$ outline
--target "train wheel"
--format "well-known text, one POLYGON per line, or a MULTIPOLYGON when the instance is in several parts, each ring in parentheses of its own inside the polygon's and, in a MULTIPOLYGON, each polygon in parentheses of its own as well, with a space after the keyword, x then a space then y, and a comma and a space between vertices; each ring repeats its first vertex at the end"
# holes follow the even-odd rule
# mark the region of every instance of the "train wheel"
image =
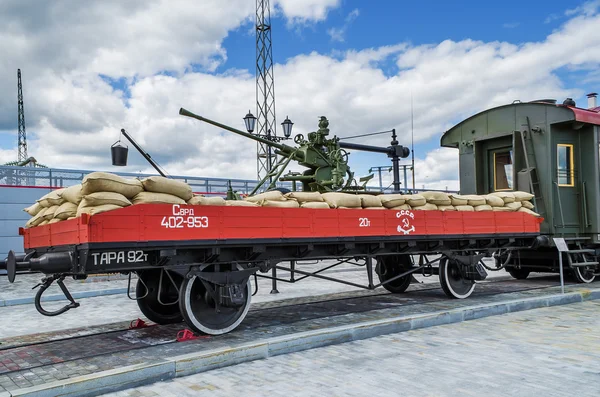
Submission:
MULTIPOLYGON (((377 257, 376 273, 378 274, 379 281, 382 283, 408 270, 412 265, 412 261, 409 255, 396 255, 394 256, 383 256, 377 257)), ((410 285, 412 278, 412 274, 408 274, 393 281, 382 285, 382 287, 392 293, 403 293, 410 285)))
MULTIPOLYGON (((243 292, 244 296, 244 304, 238 307, 229 307, 221 306, 217 307, 214 300, 202 281, 196 275, 189 279, 185 279, 181 288, 180 297, 180 308, 184 318, 188 325, 197 332, 213 335, 220 335, 231 331, 237 327, 243 320, 247 314, 250 307, 251 295, 251 284, 249 279, 243 292)), ((208 283, 213 288, 217 287, 214 284, 208 283)))
MULTIPOLYGON (((160 276, 161 270, 139 271, 136 289, 136 296, 139 309, 148 319, 158 324, 169 324, 183 321, 183 317, 180 311, 178 302, 179 294, 177 290, 166 274, 163 274, 163 280, 161 288, 160 302, 158 296, 160 276)), ((181 277, 172 273, 171 276, 176 283, 181 284, 181 277)))
POLYGON ((439 267, 439 277, 441 286, 446 295, 452 298, 461 299, 469 297, 472 293, 475 287, 474 281, 465 279, 461 274, 459 266, 457 262, 444 257, 440 260, 439 267))
POLYGON ((525 269, 519 268, 521 269, 514 268, 512 268, 508 270, 509 274, 514 278, 518 280, 526 280, 530 273, 530 271, 525 269))
POLYGON ((573 271, 573 272, 578 283, 589 283, 593 282, 595 278, 594 271, 595 271, 593 267, 590 267, 587 266, 583 267, 575 267, 573 271))

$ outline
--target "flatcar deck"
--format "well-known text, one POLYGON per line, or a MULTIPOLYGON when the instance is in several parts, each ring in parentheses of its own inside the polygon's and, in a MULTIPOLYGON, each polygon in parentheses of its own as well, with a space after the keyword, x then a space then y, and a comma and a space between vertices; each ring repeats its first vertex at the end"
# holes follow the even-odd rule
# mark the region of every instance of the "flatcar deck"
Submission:
POLYGON ((359 239, 363 237, 401 237, 405 238, 421 236, 454 237, 461 236, 538 234, 541 219, 522 212, 502 212, 484 211, 478 212, 347 209, 292 209, 259 207, 199 206, 156 204, 145 204, 132 206, 91 216, 85 214, 78 218, 53 224, 26 229, 21 229, 26 249, 95 243, 140 242, 194 242, 247 241, 284 240, 292 242, 304 239, 315 241, 325 238, 346 238, 359 239))

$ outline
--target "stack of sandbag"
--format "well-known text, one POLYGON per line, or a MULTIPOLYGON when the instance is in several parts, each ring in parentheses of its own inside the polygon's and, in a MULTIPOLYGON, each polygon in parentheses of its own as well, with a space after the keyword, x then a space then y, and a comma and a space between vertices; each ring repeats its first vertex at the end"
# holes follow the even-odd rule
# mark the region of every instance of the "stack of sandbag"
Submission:
POLYGON ((142 183, 136 179, 127 179, 114 174, 102 172, 94 172, 85 176, 82 182, 81 193, 82 198, 80 203, 79 203, 76 216, 80 216, 85 213, 91 215, 122 208, 132 204, 131 200, 143 190, 142 183))
POLYGON ((402 194, 386 194, 378 196, 383 207, 387 209, 402 210, 410 210, 411 206, 406 202, 406 196, 402 194))
POLYGON ((330 208, 358 208, 358 209, 362 208, 362 203, 361 199, 358 195, 336 192, 327 192, 321 194, 324 201, 328 204, 330 208))
POLYGON ((380 199, 379 196, 375 195, 367 194, 358 194, 358 196, 361 202, 361 208, 365 209, 374 210, 381 210, 385 209, 382 204, 380 199))
POLYGON ((23 210, 33 217, 26 223, 25 227, 29 228, 30 227, 38 226, 47 224, 51 222, 54 223, 58 221, 53 221, 54 215, 56 211, 65 201, 61 196, 61 194, 64 189, 56 189, 38 199, 34 205, 33 205, 23 210))
POLYGON ((143 179, 141 183, 143 191, 137 193, 132 199, 132 204, 186 204, 193 196, 192 189, 187 183, 159 176, 154 176, 143 179))
POLYGON ((296 200, 301 208, 324 209, 329 209, 330 207, 328 203, 324 200, 320 192, 290 192, 283 195, 287 199, 291 199, 296 200))
MULTIPOLYGON (((244 200, 245 202, 254 204, 257 206, 267 207, 286 208, 299 208, 299 204, 297 200, 290 198, 285 197, 282 192, 277 190, 274 190, 247 197, 244 200)), ((228 205, 239 205, 232 203, 228 205)))
POLYGON ((519 191, 504 191, 500 192, 495 192, 490 195, 496 196, 502 199, 504 204, 502 208, 493 208, 497 211, 516 212, 515 211, 528 213, 535 216, 541 216, 533 211, 534 207, 530 200, 533 199, 533 194, 525 192, 519 191))
POLYGON ((226 206, 226 200, 221 197, 206 197, 202 195, 198 195, 194 194, 192 198, 187 201, 187 204, 193 205, 216 206, 226 206))
POLYGON ((430 210, 434 209, 442 211, 456 211, 448 194, 444 192, 430 191, 426 191, 419 194, 426 199, 426 204, 419 207, 419 209, 426 210, 430 210))

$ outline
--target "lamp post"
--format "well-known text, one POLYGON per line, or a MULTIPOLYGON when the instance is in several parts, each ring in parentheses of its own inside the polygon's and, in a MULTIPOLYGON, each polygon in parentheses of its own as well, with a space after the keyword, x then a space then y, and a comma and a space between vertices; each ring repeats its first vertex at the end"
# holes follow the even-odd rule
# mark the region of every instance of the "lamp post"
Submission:
MULTIPOLYGON (((267 135, 253 134, 256 136, 267 139, 273 142, 278 142, 284 140, 289 140, 291 135, 292 129, 294 123, 286 116, 286 119, 281 124, 283 129, 284 137, 277 136, 271 135, 269 130, 267 135)), ((246 129, 249 133, 253 133, 255 126, 256 121, 256 117, 249 111, 247 115, 243 118, 245 125, 246 129)))
MULTIPOLYGON (((275 135, 271 135, 271 130, 267 130, 267 135, 254 134, 254 135, 268 140, 273 142, 277 142, 290 139, 292 128, 294 123, 286 116, 286 119, 281 124, 283 129, 284 137, 280 137, 275 135)), ((243 119, 248 133, 252 133, 255 127, 256 117, 249 111, 247 115, 243 119)), ((272 279, 272 289, 270 293, 273 294, 280 293, 277 289, 277 268, 273 266, 271 275, 272 279)), ((272 149, 270 145, 267 149, 267 161, 270 166, 271 164, 272 149)), ((272 182, 271 175, 269 179, 270 185, 272 182)), ((271 170, 269 167, 269 173, 271 170)))

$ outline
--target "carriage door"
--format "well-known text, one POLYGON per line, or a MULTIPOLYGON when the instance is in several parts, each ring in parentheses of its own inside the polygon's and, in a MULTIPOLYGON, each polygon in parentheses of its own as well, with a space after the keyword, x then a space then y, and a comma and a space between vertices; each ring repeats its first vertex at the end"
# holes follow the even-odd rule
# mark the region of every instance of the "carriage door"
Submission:
POLYGON ((554 203, 554 221, 557 233, 580 233, 580 226, 579 211, 581 204, 579 200, 578 171, 575 166, 578 164, 577 148, 573 134, 571 134, 571 139, 557 139, 557 143, 554 148, 553 158, 554 170, 554 179, 553 194, 555 198, 554 203))

